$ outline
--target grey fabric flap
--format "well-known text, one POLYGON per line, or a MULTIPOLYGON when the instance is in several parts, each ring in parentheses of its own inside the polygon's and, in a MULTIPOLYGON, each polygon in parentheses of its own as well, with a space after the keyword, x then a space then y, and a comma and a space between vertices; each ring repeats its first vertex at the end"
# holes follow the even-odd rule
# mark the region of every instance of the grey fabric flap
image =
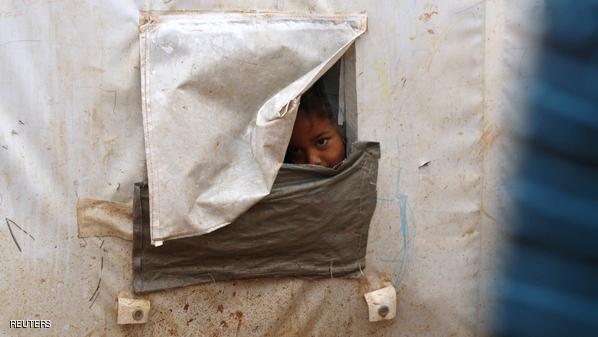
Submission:
POLYGON ((271 193, 230 225, 206 235, 169 241, 158 247, 152 246, 150 241, 148 189, 146 183, 136 183, 134 199, 134 248, 133 252, 134 280, 134 290, 138 293, 204 283, 235 279, 278 276, 314 276, 329 277, 358 276, 365 265, 365 257, 369 224, 376 206, 376 181, 380 152, 378 143, 358 142, 353 145, 352 153, 337 170, 311 165, 283 165, 276 179, 271 193))

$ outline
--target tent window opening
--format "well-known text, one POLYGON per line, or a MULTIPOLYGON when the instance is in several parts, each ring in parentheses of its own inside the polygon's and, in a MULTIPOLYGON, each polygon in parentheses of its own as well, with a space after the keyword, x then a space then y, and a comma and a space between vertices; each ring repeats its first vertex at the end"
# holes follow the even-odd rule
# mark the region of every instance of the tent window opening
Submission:
POLYGON ((148 177, 148 182, 136 184, 134 199, 134 291, 144 292, 215 281, 272 276, 358 276, 364 267, 369 224, 376 205, 376 187, 379 147, 377 143, 359 141, 357 135, 354 40, 365 31, 365 15, 301 16, 282 14, 200 12, 196 13, 163 13, 144 20, 140 32, 143 115, 148 177), (310 135, 310 126, 322 129, 310 135))
POLYGON ((346 158, 347 150, 346 146, 347 142, 345 128, 344 110, 340 111, 339 98, 345 95, 339 95, 339 85, 342 60, 338 62, 311 87, 301 97, 293 129, 285 157, 285 163, 298 164, 310 164, 323 166, 331 168, 335 168, 346 158))

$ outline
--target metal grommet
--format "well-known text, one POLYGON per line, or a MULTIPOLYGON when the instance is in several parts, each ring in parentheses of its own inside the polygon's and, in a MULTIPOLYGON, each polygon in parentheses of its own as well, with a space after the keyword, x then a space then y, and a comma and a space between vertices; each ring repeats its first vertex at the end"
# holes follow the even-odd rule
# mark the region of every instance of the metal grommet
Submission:
POLYGON ((379 307, 378 311, 378 315, 382 317, 384 317, 388 315, 389 311, 389 307, 385 305, 379 307))
POLYGON ((144 318, 144 314, 143 310, 139 309, 137 309, 132 313, 132 317, 135 321, 139 321, 143 319, 144 318))

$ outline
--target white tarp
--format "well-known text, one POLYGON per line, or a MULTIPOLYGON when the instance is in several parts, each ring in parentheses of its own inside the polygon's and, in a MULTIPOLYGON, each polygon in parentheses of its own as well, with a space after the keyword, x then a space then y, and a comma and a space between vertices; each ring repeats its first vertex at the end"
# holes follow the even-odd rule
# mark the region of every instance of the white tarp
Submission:
POLYGON ((283 161, 295 118, 300 95, 340 58, 355 39, 365 31, 366 15, 302 16, 277 13, 207 12, 189 12, 146 16, 140 35, 142 104, 146 154, 150 194, 152 242, 205 234, 227 225, 269 193, 275 177, 283 161))

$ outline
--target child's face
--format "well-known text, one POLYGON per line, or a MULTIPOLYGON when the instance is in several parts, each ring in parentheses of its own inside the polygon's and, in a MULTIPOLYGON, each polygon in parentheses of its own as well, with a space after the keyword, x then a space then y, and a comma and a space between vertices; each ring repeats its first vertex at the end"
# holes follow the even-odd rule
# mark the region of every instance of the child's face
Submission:
POLYGON ((344 142, 338 129, 335 127, 330 119, 313 114, 298 114, 295 123, 288 149, 288 157, 290 162, 294 164, 308 164, 319 165, 331 168, 335 166, 343 160, 345 156, 344 142))

